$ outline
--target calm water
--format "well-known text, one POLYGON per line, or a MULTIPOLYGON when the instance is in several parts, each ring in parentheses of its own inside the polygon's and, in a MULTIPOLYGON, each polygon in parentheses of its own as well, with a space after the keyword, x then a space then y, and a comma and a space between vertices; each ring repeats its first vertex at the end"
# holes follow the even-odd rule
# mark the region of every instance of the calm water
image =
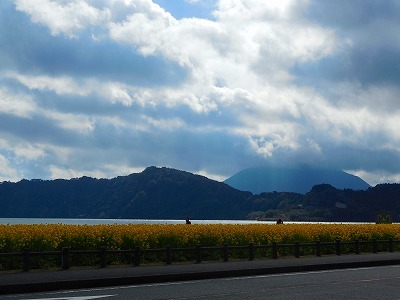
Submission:
MULTIPOLYGON (((143 219, 74 219, 52 218, 0 218, 0 224, 65 224, 82 225, 87 224, 87 225, 110 224, 185 224, 185 220, 165 220, 143 219)), ((191 220, 192 224, 247 224, 262 223, 271 224, 276 223, 271 221, 265 221, 233 220, 191 220)))
MULTIPOLYGON (((114 224, 185 224, 185 220, 165 220, 143 219, 74 219, 52 218, 0 218, 0 224, 60 224, 83 225, 114 224)), ((275 221, 267 221, 245 220, 191 220, 192 224, 243 224, 241 225, 250 224, 275 224, 275 221)), ((284 222, 286 223, 297 224, 308 223, 319 223, 317 222, 284 222)), ((345 222, 339 222, 349 224, 351 223, 345 222)), ((328 223, 326 222, 319 222, 322 223, 328 223)))

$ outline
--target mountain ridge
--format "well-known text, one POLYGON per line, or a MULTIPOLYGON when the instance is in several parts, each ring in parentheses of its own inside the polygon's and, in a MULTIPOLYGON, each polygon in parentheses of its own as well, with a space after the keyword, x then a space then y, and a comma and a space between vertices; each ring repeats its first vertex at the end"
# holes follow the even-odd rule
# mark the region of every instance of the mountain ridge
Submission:
POLYGON ((0 184, 0 201, 2 208, 0 212, 0 217, 59 217, 70 218, 76 217, 99 218, 184 218, 188 216, 201 219, 228 219, 245 218, 244 207, 245 201, 251 194, 237 190, 223 183, 209 179, 207 177, 169 168, 148 167, 142 173, 135 173, 125 176, 120 176, 110 179, 95 179, 86 176, 69 180, 62 179, 50 180, 22 180, 16 183, 4 182, 0 184))
POLYGON ((314 185, 321 184, 330 184, 335 187, 341 189, 347 188, 357 190, 364 190, 370 187, 370 185, 357 176, 352 175, 340 170, 320 168, 315 168, 307 166, 287 168, 279 167, 257 167, 244 169, 223 181, 227 184, 239 190, 251 192, 257 194, 264 192, 271 192, 275 191, 282 192, 292 192, 306 194, 314 185))
POLYGON ((305 194, 289 192, 265 192, 258 194, 238 190, 224 183, 213 180, 201 175, 169 168, 148 167, 143 172, 107 179, 97 179, 84 176, 80 178, 48 180, 22 180, 16 183, 6 182, 0 183, 0 217, 11 218, 62 218, 157 219, 212 219, 240 220, 251 219, 278 219, 297 221, 343 221, 374 222, 377 212, 384 210, 392 213, 394 222, 400 220, 400 184, 383 184, 363 190, 338 189, 328 184, 321 184, 314 186, 305 194))

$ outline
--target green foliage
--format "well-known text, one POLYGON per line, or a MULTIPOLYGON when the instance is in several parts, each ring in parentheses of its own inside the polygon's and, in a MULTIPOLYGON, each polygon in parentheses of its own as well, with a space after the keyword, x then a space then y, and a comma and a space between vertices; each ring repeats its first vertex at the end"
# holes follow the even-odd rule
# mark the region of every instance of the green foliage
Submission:
POLYGON ((253 204, 252 211, 247 218, 263 220, 274 220, 281 218, 292 221, 313 221, 371 222, 376 222, 378 213, 383 211, 392 217, 392 221, 396 222, 400 221, 399 215, 400 209, 400 184, 384 184, 365 190, 337 189, 328 184, 322 184, 314 186, 306 195, 292 193, 263 193, 252 197, 253 204))
POLYGON ((192 219, 244 219, 249 209, 250 204, 245 200, 250 197, 251 193, 239 191, 223 183, 211 180, 206 177, 168 168, 149 167, 141 173, 109 179, 96 179, 84 177, 78 179, 45 181, 41 180, 23 180, 16 183, 4 182, 0 184, 0 217, 75 218, 116 218, 147 219, 184 219, 188 216, 192 219))
POLYGON ((285 221, 351 221, 376 222, 377 212, 384 211, 393 216, 393 222, 399 222, 400 202, 400 184, 384 184, 364 190, 337 189, 327 184, 316 185, 306 194, 283 192, 272 192, 255 195, 251 193, 237 190, 223 183, 211 180, 206 177, 168 168, 149 167, 141 173, 109 179, 95 179, 87 177, 68 180, 23 180, 16 183, 6 182, 0 183, 0 217, 7 218, 19 217, 26 218, 117 218, 140 219, 184 219, 188 216, 192 219, 247 219, 274 220, 281 218, 285 221))

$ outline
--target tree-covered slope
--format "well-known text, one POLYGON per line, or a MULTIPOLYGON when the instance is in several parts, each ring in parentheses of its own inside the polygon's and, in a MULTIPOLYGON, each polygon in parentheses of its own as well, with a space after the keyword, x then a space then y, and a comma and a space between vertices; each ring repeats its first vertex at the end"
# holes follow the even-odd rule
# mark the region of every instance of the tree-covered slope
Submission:
POLYGON ((266 219, 273 220, 281 218, 287 221, 360 221, 375 222, 376 212, 385 211, 392 213, 394 221, 399 221, 400 207, 400 184, 383 184, 363 190, 339 189, 329 184, 320 184, 313 186, 306 194, 289 192, 265 192, 258 194, 236 190, 226 184, 187 172, 168 168, 149 167, 142 172, 110 179, 96 179, 85 177, 68 180, 23 180, 16 183, 6 182, 0 183, 0 218, 23 217, 54 218, 123 218, 146 219, 184 219, 188 217, 192 219, 266 219))
POLYGON ((223 183, 212 180, 205 177, 187 172, 166 168, 149 167, 142 172, 110 179, 96 179, 84 177, 78 179, 45 181, 41 180, 23 180, 17 183, 3 182, 0 186, 0 217, 49 217, 72 218, 79 217, 102 218, 158 218, 181 219, 186 217, 204 219, 244 219, 249 206, 246 200, 252 194, 239 191, 223 183))

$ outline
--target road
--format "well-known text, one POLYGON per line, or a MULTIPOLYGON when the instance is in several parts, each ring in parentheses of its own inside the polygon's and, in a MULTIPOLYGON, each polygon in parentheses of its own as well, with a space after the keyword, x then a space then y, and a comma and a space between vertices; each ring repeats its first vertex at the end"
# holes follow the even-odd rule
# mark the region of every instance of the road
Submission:
POLYGON ((197 300, 244 299, 248 300, 261 299, 341 299, 400 299, 400 266, 386 266, 380 267, 334 270, 297 273, 288 273, 271 275, 190 281, 114 287, 93 289, 51 292, 34 294, 12 295, 0 297, 0 299, 30 299, 63 300, 116 299, 162 299, 197 300))

